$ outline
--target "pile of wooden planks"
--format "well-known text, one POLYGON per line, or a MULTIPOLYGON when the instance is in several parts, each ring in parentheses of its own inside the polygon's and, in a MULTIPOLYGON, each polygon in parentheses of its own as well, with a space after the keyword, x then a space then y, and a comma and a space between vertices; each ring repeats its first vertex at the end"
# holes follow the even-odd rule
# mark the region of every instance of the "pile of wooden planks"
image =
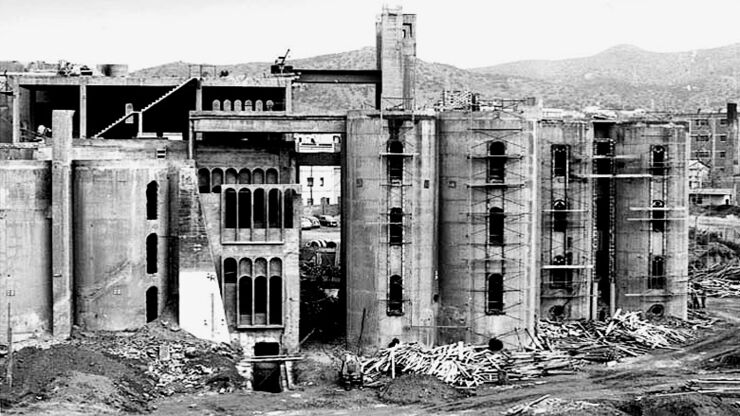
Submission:
POLYGON ((554 351, 492 352, 486 346, 468 345, 458 341, 458 343, 429 348, 416 343, 400 344, 390 348, 380 350, 376 355, 363 361, 363 369, 366 382, 371 383, 387 373, 393 377, 397 374, 404 373, 429 374, 447 383, 461 387, 472 388, 485 383, 498 383, 504 377, 509 380, 526 380, 550 374, 572 373, 575 365, 566 352, 554 351))
POLYGON ((693 269, 689 271, 690 283, 689 288, 690 294, 700 295, 702 291, 707 297, 740 297, 740 264, 737 260, 727 263, 718 263, 703 269, 693 269))
POLYGON ((708 394, 728 396, 740 396, 740 377, 728 377, 715 376, 698 379, 692 379, 687 381, 685 389, 699 393, 708 394))
POLYGON ((663 325, 641 319, 639 312, 623 312, 619 309, 608 321, 571 321, 563 322, 541 321, 538 328, 538 336, 541 344, 547 346, 552 349, 568 351, 571 355, 577 358, 595 362, 603 362, 615 360, 627 356, 637 356, 655 349, 670 349, 693 339, 695 330, 684 325, 663 325))

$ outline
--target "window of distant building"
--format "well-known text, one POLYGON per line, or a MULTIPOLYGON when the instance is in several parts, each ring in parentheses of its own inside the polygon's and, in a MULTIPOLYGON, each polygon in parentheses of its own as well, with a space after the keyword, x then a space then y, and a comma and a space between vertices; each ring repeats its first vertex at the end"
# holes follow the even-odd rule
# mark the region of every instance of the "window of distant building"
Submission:
POLYGON ((708 120, 706 119, 694 119, 694 125, 697 127, 708 126, 708 120))
POLYGON ((498 273, 494 273, 487 276, 487 292, 486 312, 487 314, 498 315, 504 314, 504 279, 502 274, 498 273))
POLYGON ((726 156, 726 151, 718 151, 717 156, 720 158, 725 158, 726 156))
POLYGON ((389 286, 387 308, 387 314, 396 316, 399 315, 403 315, 403 279, 398 275, 392 275, 389 280, 389 286))
POLYGON ((569 145, 552 145, 551 150, 552 164, 553 168, 552 172, 553 176, 567 176, 569 145))
POLYGON ((719 138, 720 142, 726 142, 727 140, 727 135, 725 134, 721 134, 720 136, 719 134, 719 138))

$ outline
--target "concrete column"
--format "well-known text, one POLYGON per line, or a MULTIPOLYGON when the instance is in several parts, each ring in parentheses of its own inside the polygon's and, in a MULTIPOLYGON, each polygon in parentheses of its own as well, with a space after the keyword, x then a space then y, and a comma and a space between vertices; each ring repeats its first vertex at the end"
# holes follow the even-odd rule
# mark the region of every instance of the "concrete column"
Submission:
POLYGON ((21 135, 20 134, 20 104, 21 100, 20 93, 21 89, 16 82, 13 88, 12 113, 12 143, 19 143, 21 135))
POLYGON ((87 138, 87 84, 81 83, 79 87, 80 88, 79 93, 80 102, 79 103, 80 112, 79 117, 79 138, 87 138))
POLYGON ((54 337, 65 338, 70 335, 72 319, 73 255, 72 191, 71 152, 72 146, 73 118, 74 110, 54 110, 52 118, 52 263, 52 298, 53 302, 52 321, 52 333, 54 337))
POLYGON ((285 106, 284 108, 285 112, 289 114, 292 113, 292 82, 288 81, 285 88, 285 106))

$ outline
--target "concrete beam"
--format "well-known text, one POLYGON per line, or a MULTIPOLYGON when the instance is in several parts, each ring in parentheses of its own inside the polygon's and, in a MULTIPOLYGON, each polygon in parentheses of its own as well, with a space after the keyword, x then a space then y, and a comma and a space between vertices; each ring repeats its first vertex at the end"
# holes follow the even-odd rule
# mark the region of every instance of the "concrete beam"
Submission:
POLYGON ((381 70, 331 70, 309 69, 295 69, 294 71, 299 77, 292 82, 297 83, 341 84, 380 84, 381 80, 381 70))
POLYGON ((236 112, 214 111, 203 111, 201 112, 191 112, 190 117, 193 124, 193 131, 197 133, 204 132, 282 133, 325 133, 330 134, 345 133, 346 127, 346 114, 317 115, 303 114, 287 114, 283 112, 236 112))
POLYGON ((71 157, 74 110, 54 110, 52 114, 52 243, 52 274, 51 279, 53 308, 52 313, 52 335, 57 338, 66 338, 70 335, 73 313, 72 309, 73 277, 73 245, 72 232, 73 228, 72 201, 72 186, 71 157))

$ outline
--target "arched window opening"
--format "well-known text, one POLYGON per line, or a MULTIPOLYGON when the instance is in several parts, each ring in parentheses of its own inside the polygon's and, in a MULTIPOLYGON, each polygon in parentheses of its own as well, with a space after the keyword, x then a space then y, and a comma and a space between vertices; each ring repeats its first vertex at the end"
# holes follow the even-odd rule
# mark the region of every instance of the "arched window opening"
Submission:
POLYGON ((234 111, 239 112, 241 112, 243 108, 242 105, 242 101, 237 99, 238 100, 234 100, 234 111))
POLYGON ((489 216, 488 220, 489 224, 488 244, 494 246, 504 246, 504 224, 505 216, 502 208, 494 207, 489 210, 489 216))
POLYGON ((262 100, 256 100, 255 103, 255 111, 263 111, 263 104, 262 100))
POLYGON ((223 183, 223 171, 219 168, 217 168, 212 170, 211 177, 211 184, 212 192, 217 193, 221 193, 221 187, 223 183))
POLYGON ((251 182, 251 177, 250 172, 248 169, 244 168, 239 171, 238 175, 238 179, 237 183, 240 184, 250 184, 251 182))
POLYGON ((219 100, 215 99, 212 102, 212 110, 215 111, 220 111, 221 109, 221 104, 219 100))
POLYGON ((225 284, 230 284, 236 283, 237 277, 237 261, 233 258, 225 258, 223 265, 223 279, 225 284))
POLYGON ((211 189, 210 182, 211 182, 210 175, 210 171, 206 168, 202 168, 198 172, 199 193, 210 193, 211 189))
POLYGON ((226 99, 223 102, 223 110, 226 111, 232 111, 232 104, 230 100, 226 99))
POLYGON ((246 275, 251 276, 252 274, 252 263, 250 259, 248 258, 242 258, 239 262, 239 275, 242 276, 246 275))
POLYGON ((499 315, 504 313, 504 282, 503 275, 499 273, 489 274, 487 278, 487 303, 486 314, 499 315))
POLYGON ((245 325, 253 325, 252 318, 253 295, 252 278, 249 276, 242 276, 239 280, 238 290, 239 298, 239 313, 240 317, 239 322, 245 325))
POLYGON ((497 141, 489 143, 488 173, 487 171, 488 182, 503 182, 505 178, 506 154, 506 146, 504 142, 497 141))
POLYGON ((567 229, 567 215, 566 208, 567 206, 565 201, 561 199, 554 201, 552 206, 553 210, 553 231, 558 232, 565 232, 567 229))
POLYGON ((269 227, 274 228, 280 228, 281 224, 282 214, 281 209, 282 197, 280 191, 277 189, 271 189, 268 194, 268 208, 269 206, 268 221, 269 227))
POLYGON ((277 184, 278 182, 278 172, 275 168, 271 168, 266 170, 266 183, 269 184, 277 184))
POLYGON ((249 112, 253 111, 253 104, 251 100, 245 100, 244 103, 244 111, 249 111, 249 112))
POLYGON ((666 171, 667 163, 666 164, 667 157, 666 150, 664 146, 660 145, 651 146, 652 172, 653 175, 660 176, 664 176, 666 171))
POLYGON ((403 219, 404 215, 401 208, 395 207, 396 208, 391 208, 389 216, 389 243, 392 245, 399 245, 403 243, 403 219))
POLYGON ((391 183, 398 182, 402 182, 403 180, 404 158, 402 154, 404 151, 404 146, 402 142, 396 138, 388 141, 388 153, 392 153, 388 157, 388 170, 391 183))
POLYGON ((237 199, 236 192, 233 188, 228 188, 224 193, 224 218, 225 216, 224 227, 227 228, 237 228, 237 199))
POLYGON ((158 288, 155 286, 151 286, 146 292, 146 319, 147 323, 151 322, 157 319, 159 310, 158 301, 158 288))
POLYGON ((146 241, 146 270, 147 274, 152 274, 157 273, 158 267, 158 241, 157 234, 153 233, 147 236, 146 241))
POLYGON ((251 228, 251 193, 249 189, 240 189, 238 196, 238 228, 243 229, 251 228))
POLYGON ((403 281, 401 276, 397 275, 392 275, 389 280, 389 292, 387 305, 387 311, 388 315, 403 315, 403 281))
POLYGON ((558 177, 566 176, 568 169, 569 145, 552 145, 551 148, 552 172, 553 176, 558 177))
POLYGON ((225 175, 225 183, 228 184, 236 184, 237 182, 237 172, 234 168, 230 168, 226 170, 225 175))
POLYGON ((294 191, 291 189, 287 189, 284 194, 284 228, 293 228, 294 224, 293 223, 293 212, 294 208, 293 204, 294 196, 294 191))
POLYGON ((254 321, 254 325, 263 325, 267 323, 267 300, 268 296, 267 289, 267 278, 264 276, 259 276, 255 278, 254 297, 254 308, 255 312, 254 321))
POLYGON ((270 279, 269 289, 270 295, 269 294, 270 310, 269 324, 274 325, 282 325, 282 281, 280 276, 272 276, 270 279))
POLYGON ((665 289, 666 284, 665 267, 665 260, 663 256, 658 255, 652 257, 651 261, 650 274, 648 281, 648 289, 665 289))
POLYGON ((665 229, 665 202, 662 200, 653 200, 651 206, 653 208, 651 211, 651 220, 652 230, 655 232, 663 232, 665 229))
POLYGON ((273 111, 274 107, 274 102, 271 100, 267 100, 265 104, 266 111, 273 111))
POLYGON ((254 228, 265 228, 266 224, 265 211, 265 191, 262 189, 255 189, 253 197, 254 201, 253 208, 253 220, 254 228))
POLYGON ((254 169, 252 173, 252 183, 255 184, 264 184, 264 172, 263 170, 258 168, 259 169, 254 169))
POLYGON ((158 216, 158 189, 159 187, 157 181, 152 181, 147 185, 146 194, 146 202, 147 220, 156 220, 158 216))

